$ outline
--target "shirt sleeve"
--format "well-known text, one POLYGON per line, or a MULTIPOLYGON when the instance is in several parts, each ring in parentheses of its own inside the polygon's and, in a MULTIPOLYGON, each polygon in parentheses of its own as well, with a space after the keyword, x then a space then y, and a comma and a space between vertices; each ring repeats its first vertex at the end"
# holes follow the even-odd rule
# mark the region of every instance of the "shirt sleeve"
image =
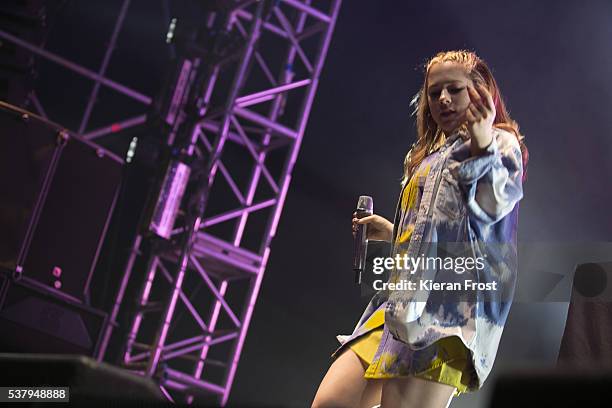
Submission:
POLYGON ((517 202, 523 197, 522 180, 523 171, 521 151, 516 137, 511 133, 495 129, 493 140, 480 156, 471 156, 469 148, 469 142, 465 144, 452 155, 449 169, 465 193, 466 203, 469 215, 486 224, 493 224, 504 218, 507 214, 511 212, 517 202))

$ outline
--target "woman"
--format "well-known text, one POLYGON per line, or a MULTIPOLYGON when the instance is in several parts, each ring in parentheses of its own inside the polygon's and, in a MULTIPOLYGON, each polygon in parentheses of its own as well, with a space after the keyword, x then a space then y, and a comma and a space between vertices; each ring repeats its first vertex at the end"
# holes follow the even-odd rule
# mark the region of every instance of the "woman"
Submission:
POLYGON ((419 290, 381 290, 376 293, 350 336, 337 336, 342 344, 331 357, 335 359, 320 385, 312 407, 371 407, 381 403, 383 408, 402 407, 448 407, 454 395, 479 389, 490 372, 513 296, 516 276, 516 232, 518 217, 518 202, 523 196, 522 185, 528 154, 516 122, 510 118, 492 73, 483 60, 470 51, 449 51, 439 53, 425 65, 424 84, 413 101, 417 118, 417 141, 406 156, 400 196, 393 223, 378 215, 352 220, 354 232, 358 224, 368 224, 368 239, 392 241, 391 257, 441 256, 443 247, 456 245, 450 252, 452 260, 472 258, 480 267, 446 269, 437 264, 412 268, 396 265, 390 272, 389 282, 471 283, 483 285, 455 292, 416 286, 419 290))

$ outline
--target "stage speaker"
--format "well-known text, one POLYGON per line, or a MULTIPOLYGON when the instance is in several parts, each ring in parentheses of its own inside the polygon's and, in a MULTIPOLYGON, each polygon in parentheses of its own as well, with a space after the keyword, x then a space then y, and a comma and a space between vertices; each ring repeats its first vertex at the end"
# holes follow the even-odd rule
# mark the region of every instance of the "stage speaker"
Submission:
POLYGON ((564 364, 581 365, 604 364, 612 369, 612 262, 604 263, 585 263, 577 266, 574 275, 572 290, 565 327, 558 356, 558 364, 564 364))
POLYGON ((567 367, 563 369, 559 368, 553 369, 532 369, 516 370, 499 376, 494 380, 492 396, 488 406, 492 408, 519 407, 548 407, 552 408, 563 407, 605 407, 610 406, 607 394, 612 386, 612 370, 594 367, 589 369, 585 368, 580 369, 567 367))
POLYGON ((61 127, 26 111, 0 102, 0 188, 4 196, 0 203, 0 227, 4 233, 0 235, 0 266, 9 272, 15 280, 28 278, 39 283, 55 294, 75 302, 89 303, 89 295, 92 276, 119 190, 122 174, 123 161, 112 153, 88 141, 71 134, 61 127))
POLYGON ((33 354, 18 354, 0 353, 0 385, 5 386, 56 386, 69 387, 71 406, 88 406, 102 404, 109 406, 131 406, 137 403, 141 406, 165 406, 165 399, 159 388, 152 380, 104 363, 100 363, 88 357, 75 355, 33 354))
POLYGON ((44 285, 27 277, 15 282, 6 277, 2 277, 0 306, 0 352, 73 353, 91 355, 95 355, 100 343, 104 326, 108 320, 107 313, 80 303, 72 301, 46 289, 44 285))

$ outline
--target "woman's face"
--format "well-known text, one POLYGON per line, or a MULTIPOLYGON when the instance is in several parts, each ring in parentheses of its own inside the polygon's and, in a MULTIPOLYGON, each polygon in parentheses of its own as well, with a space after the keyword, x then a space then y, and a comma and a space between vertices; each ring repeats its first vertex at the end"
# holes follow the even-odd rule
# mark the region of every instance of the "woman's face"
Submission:
POLYGON ((470 103, 470 98, 468 93, 467 86, 474 86, 473 82, 468 76, 468 72, 461 64, 453 62, 436 63, 430 67, 427 82, 427 98, 430 111, 434 120, 441 129, 447 134, 449 134, 465 122, 465 113, 470 103))

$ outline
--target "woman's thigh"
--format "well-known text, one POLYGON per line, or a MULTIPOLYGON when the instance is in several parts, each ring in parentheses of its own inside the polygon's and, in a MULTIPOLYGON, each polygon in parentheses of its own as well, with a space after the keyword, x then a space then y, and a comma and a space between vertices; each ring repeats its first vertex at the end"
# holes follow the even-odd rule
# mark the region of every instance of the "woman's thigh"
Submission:
POLYGON ((382 406, 386 408, 444 408, 448 407, 455 391, 455 387, 448 385, 411 376, 386 380, 382 389, 382 406))
MULTIPOLYGON (((328 370, 321 383, 315 396, 312 406, 313 408, 336 407, 334 408, 351 407, 360 407, 362 396, 369 400, 376 394, 377 386, 379 395, 383 386, 377 381, 367 380, 363 377, 365 371, 361 361, 354 351, 347 347, 333 363, 328 370)), ((380 395, 377 400, 380 401, 380 395)))
POLYGON ((380 379, 368 379, 367 384, 362 394, 360 403, 358 408, 371 408, 381 403, 381 399, 382 389, 383 385, 386 380, 380 379))

